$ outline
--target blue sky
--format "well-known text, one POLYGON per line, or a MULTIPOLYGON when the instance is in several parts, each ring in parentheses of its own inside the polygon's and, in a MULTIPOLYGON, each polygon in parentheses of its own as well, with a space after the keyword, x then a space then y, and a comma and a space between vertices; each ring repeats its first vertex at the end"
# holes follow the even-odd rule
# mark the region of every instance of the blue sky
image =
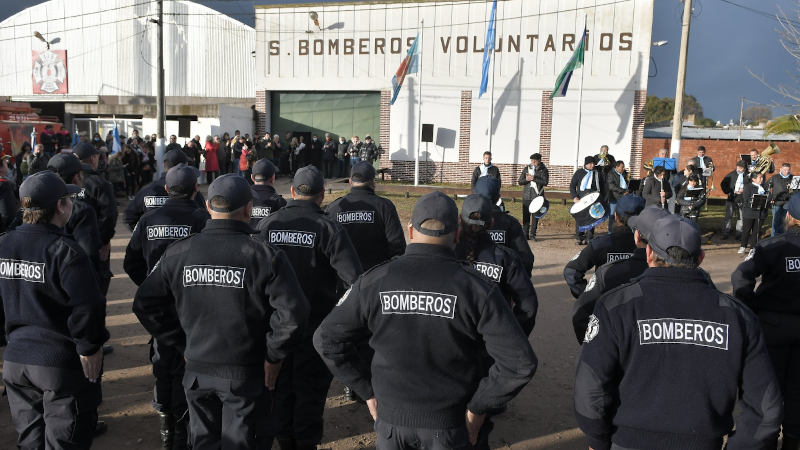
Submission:
MULTIPOLYGON (((800 20, 800 4, 795 0, 694 0, 694 11, 692 22, 686 92, 696 96, 702 105, 706 116, 725 122, 731 119, 738 120, 740 97, 747 97, 745 107, 754 104, 792 104, 790 100, 777 95, 748 73, 748 68, 774 84, 793 84, 787 73, 797 72, 797 64, 780 45, 776 31, 779 25, 774 17, 780 7, 794 19, 800 20), (763 15, 745 8, 761 11, 763 15)), ((653 41, 668 40, 667 46, 652 48, 648 94, 663 97, 674 97, 680 40, 682 4, 679 0, 655 0, 653 31, 653 41)), ((259 1, 219 0, 197 1, 252 25, 253 4, 280 3, 297 3, 297 0, 259 1)), ((17 0, 13 2, 0 1, 0 21, 20 10, 41 2, 37 0, 17 0)), ((800 105, 788 108, 774 108, 774 115, 781 115, 791 110, 800 110, 800 105)))

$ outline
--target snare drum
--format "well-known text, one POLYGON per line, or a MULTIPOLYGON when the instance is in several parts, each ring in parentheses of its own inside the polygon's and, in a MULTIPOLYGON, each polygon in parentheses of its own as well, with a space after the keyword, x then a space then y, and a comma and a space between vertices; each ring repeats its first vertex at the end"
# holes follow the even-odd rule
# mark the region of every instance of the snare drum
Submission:
POLYGON ((532 200, 528 208, 529 212, 533 215, 536 220, 540 219, 548 212, 549 208, 549 201, 543 196, 538 196, 532 200))
POLYGON ((592 192, 583 197, 570 208, 570 213, 575 219, 579 232, 584 232, 593 228, 605 221, 608 217, 607 210, 599 200, 600 192, 592 192))

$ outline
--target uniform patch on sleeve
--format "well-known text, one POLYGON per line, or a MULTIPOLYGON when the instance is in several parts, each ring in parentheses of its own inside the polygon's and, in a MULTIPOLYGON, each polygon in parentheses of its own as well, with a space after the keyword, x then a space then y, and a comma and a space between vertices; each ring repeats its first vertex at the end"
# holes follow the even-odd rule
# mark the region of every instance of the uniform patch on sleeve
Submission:
POLYGON ((503 244, 507 243, 506 242, 506 231, 504 230, 488 230, 488 233, 490 237, 494 243, 503 244))
POLYGON ((584 339, 584 343, 589 343, 598 335, 599 331, 599 320, 594 314, 590 315, 588 324, 584 339))
POLYGON ((501 279, 502 279, 503 267, 501 266, 484 262, 477 262, 477 260, 474 264, 474 268, 485 276, 489 278, 496 283, 500 283, 501 279))
POLYGON ((687 344, 728 351, 728 331, 729 325, 720 323, 691 319, 662 318, 658 319, 637 320, 640 345, 659 344, 687 344))
POLYGON ((586 286, 584 290, 584 292, 587 292, 594 288, 594 287, 596 284, 596 274, 593 274, 586 286))
POLYGON ((251 209, 251 218, 260 219, 268 217, 271 213, 271 208, 267 206, 253 206, 251 209))

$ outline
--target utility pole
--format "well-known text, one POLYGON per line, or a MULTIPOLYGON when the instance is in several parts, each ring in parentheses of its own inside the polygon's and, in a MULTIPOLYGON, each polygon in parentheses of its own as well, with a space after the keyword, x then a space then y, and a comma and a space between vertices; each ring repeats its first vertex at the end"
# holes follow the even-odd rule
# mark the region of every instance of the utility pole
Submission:
POLYGON ((739 130, 738 137, 737 141, 741 141, 742 132, 743 124, 743 107, 745 99, 745 97, 741 97, 740 111, 739 122, 739 130))
POLYGON ((163 0, 157 0, 157 43, 158 47, 157 54, 157 76, 158 80, 157 93, 157 104, 156 113, 158 141, 156 148, 157 174, 163 173, 163 158, 165 147, 165 116, 166 112, 165 91, 164 58, 163 47, 164 49, 163 30, 163 0))
POLYGON ((674 105, 673 127, 670 156, 680 152, 681 144, 683 101, 685 86, 686 71, 692 7, 692 0, 683 0, 684 6, 682 29, 681 44, 677 77, 676 92, 674 105))

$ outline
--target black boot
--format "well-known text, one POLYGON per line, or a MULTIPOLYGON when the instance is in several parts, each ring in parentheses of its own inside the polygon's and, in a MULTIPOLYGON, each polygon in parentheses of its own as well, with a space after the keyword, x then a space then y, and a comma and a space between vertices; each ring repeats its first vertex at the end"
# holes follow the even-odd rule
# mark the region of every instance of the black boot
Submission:
POLYGON ((791 436, 788 436, 784 434, 782 443, 781 450, 800 450, 800 438, 795 437, 791 436))
POLYGON ((174 422, 174 427, 172 442, 172 450, 185 450, 189 447, 188 440, 188 433, 189 415, 187 410, 180 415, 174 422))
POLYGON ((172 450, 173 436, 173 415, 161 412, 158 412, 160 425, 161 445, 161 450, 172 450))
POLYGON ((277 441, 279 445, 280 450, 296 450, 296 444, 294 439, 292 438, 278 438, 277 441))

